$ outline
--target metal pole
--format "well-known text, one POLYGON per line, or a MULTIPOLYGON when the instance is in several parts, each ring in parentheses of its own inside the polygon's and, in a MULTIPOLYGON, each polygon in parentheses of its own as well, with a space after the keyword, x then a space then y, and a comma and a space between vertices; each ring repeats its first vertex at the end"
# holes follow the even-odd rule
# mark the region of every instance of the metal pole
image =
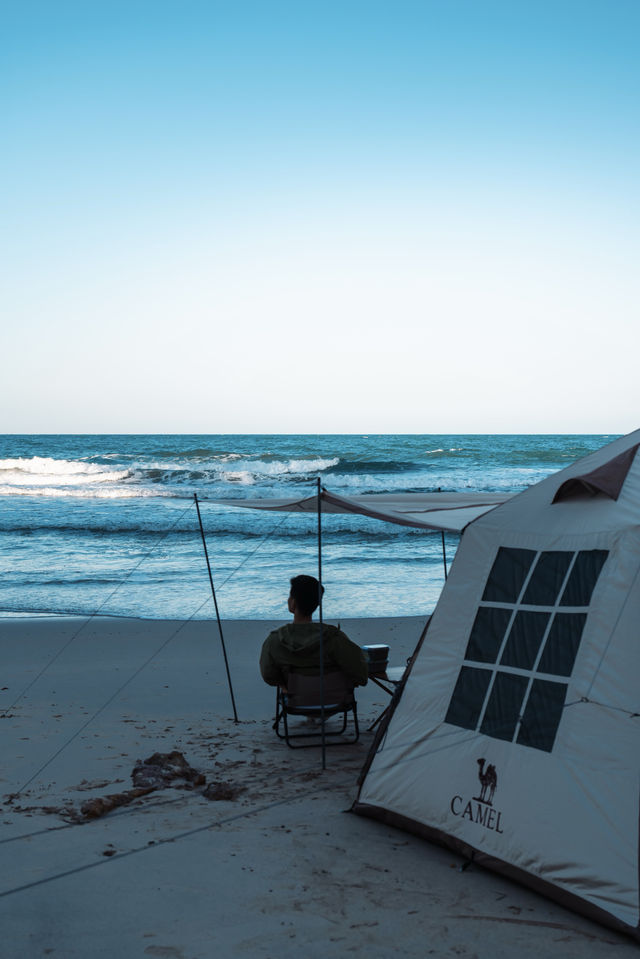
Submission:
POLYGON ((441 531, 442 540, 443 558, 444 568, 444 572, 445 582, 447 579, 447 565, 446 554, 445 539, 445 535, 444 530, 441 531))
POLYGON ((221 643, 234 715, 234 722, 239 723, 230 673, 220 617, 209 558, 199 505, 197 494, 193 493, 196 506, 201 535, 212 593, 221 643))
POLYGON ((324 670, 323 612, 322 593, 322 525, 321 518, 322 514, 321 503, 321 482, 319 477, 317 480, 317 512, 318 534, 318 576, 320 648, 320 681, 321 703, 321 726, 322 748, 322 770, 326 769, 326 752, 325 719, 324 670))

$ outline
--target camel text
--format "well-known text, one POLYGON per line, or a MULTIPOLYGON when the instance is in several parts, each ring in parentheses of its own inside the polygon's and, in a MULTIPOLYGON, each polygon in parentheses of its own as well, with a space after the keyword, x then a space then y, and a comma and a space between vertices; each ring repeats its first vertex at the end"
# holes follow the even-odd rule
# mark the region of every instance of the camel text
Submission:
POLYGON ((456 795, 452 798, 450 806, 452 814, 470 820, 498 833, 503 833, 501 826, 501 813, 490 807, 479 802, 466 801, 466 804, 461 796, 456 795))

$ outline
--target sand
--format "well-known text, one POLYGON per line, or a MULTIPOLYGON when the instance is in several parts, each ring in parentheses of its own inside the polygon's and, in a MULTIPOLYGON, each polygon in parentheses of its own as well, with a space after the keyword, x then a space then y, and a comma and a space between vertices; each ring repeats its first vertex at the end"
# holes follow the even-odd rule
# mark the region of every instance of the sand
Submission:
MULTIPOLYGON (((389 702, 386 693, 371 684, 358 692, 362 734, 358 745, 327 749, 327 768, 322 770, 320 749, 290 750, 273 734, 274 691, 261 682, 256 666, 261 643, 274 622, 226 622, 224 629, 239 721, 235 723, 215 624, 117 619, 36 619, 0 620, 0 712, 4 762, 0 779, 1 814, 0 955, 4 959, 71 959, 161 957, 165 959, 362 955, 370 959, 393 956, 534 957, 601 957, 637 955, 637 946, 629 939, 574 914, 520 886, 475 866, 466 869, 457 855, 405 833, 348 812, 373 734, 365 729, 389 702), (106 814, 83 821, 83 803, 131 791, 135 762, 176 750, 205 778, 212 798, 183 780, 136 797, 106 814)), ((357 643, 389 643, 393 666, 406 662, 423 628, 422 619, 343 620, 342 627, 357 643)))

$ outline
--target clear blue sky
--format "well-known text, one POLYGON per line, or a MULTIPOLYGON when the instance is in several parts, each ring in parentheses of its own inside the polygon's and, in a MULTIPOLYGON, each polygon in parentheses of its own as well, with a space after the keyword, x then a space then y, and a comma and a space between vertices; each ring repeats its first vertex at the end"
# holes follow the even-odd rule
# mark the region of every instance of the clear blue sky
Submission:
POLYGON ((435 0, 416 2, 203 2, 151 0, 5 3, 0 5, 2 241, 4 288, 0 432, 625 432, 639 426, 640 81, 640 4, 635 2, 435 0))

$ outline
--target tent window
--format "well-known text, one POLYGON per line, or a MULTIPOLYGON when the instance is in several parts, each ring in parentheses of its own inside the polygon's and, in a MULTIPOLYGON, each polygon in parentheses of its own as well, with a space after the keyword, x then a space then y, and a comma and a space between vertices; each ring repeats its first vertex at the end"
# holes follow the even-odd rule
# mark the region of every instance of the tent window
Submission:
POLYGON ((564 707, 567 685, 560 683, 542 680, 534 680, 527 703, 517 739, 519 744, 551 752, 564 707))
POLYGON ((451 724, 474 730, 478 723, 492 674, 491 670, 469 668, 462 666, 445 721, 451 724))
POLYGON ((572 670, 586 620, 586 613, 557 613, 554 617, 544 650, 538 666, 538 671, 567 677, 571 675, 572 670))
POLYGON ((561 551, 550 551, 541 553, 536 564, 526 590, 523 603, 528 605, 551 606, 555 604, 573 556, 571 552, 561 551))
POLYGON ((462 667, 444 721, 461 727, 480 731, 486 735, 547 751, 552 751, 563 710, 568 684, 578 652, 595 586, 608 555, 606 550, 560 551, 536 551, 503 547, 498 550, 472 627, 462 667))
POLYGON ((482 601, 491 602, 516 603, 518 599, 528 573, 536 554, 533 550, 508 548, 500 547, 488 579, 482 601))
POLYGON ((521 611, 517 613, 501 659, 501 664, 528 670, 532 670, 539 651, 549 619, 550 614, 546 612, 521 611))
POLYGON ((593 550, 589 551, 582 551, 577 554, 576 560, 560 602, 562 606, 586 607, 590 604, 591 598, 595 585, 608 554, 606 550, 593 550))
POLYGON ((526 677, 509 673, 497 673, 485 713, 480 732, 490 736, 508 741, 512 740, 515 732, 528 682, 526 677))
POLYGON ((495 663, 512 613, 510 609, 491 607, 480 607, 477 612, 464 659, 481 662, 495 663))

